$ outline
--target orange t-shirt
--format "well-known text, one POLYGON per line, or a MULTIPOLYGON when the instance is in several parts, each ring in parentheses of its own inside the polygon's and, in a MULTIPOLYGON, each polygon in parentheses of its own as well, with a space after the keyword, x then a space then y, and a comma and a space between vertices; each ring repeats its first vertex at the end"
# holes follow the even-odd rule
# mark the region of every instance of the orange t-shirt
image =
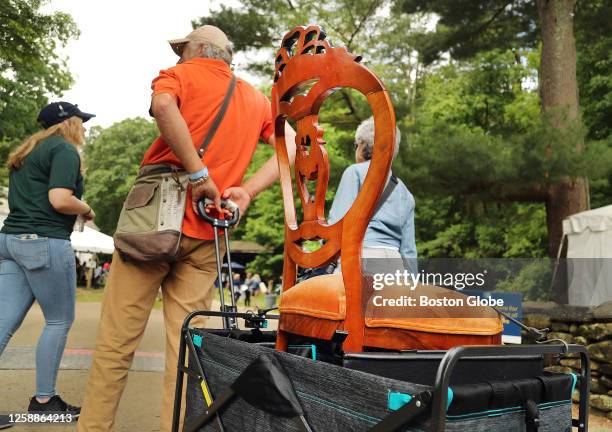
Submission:
MULTIPOLYGON (((222 194, 226 188, 240 185, 260 138, 266 143, 273 132, 273 126, 270 102, 262 93, 243 80, 238 79, 228 108, 222 121, 205 153, 203 161, 209 170, 209 174, 222 194)), ((162 71, 152 82, 153 96, 163 93, 167 93, 174 97, 191 134, 194 148, 199 149, 222 103, 231 79, 231 70, 224 61, 202 58, 196 58, 162 71)), ((182 233, 190 237, 207 240, 214 238, 211 226, 192 211, 189 189, 182 233)), ((141 165, 167 163, 182 166, 179 160, 160 136, 153 143, 145 154, 141 165)))

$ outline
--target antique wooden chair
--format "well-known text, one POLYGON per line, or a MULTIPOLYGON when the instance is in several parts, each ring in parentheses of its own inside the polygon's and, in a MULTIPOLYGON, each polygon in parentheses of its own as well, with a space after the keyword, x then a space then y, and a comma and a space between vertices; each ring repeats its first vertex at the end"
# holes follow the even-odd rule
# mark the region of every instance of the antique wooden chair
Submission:
MULTIPOLYGON (((412 318, 365 318, 366 291, 362 290, 361 251, 365 232, 387 180, 393 157, 395 137, 395 116, 389 95, 380 80, 343 47, 332 47, 320 26, 312 25, 307 27, 300 26, 285 35, 275 60, 275 71, 272 99, 276 143, 285 216, 285 243, 283 280, 277 350, 287 350, 289 334, 293 334, 329 341, 337 330, 349 332, 343 347, 346 351, 363 351, 364 347, 399 349, 425 348, 440 349, 464 343, 481 344, 500 343, 501 322, 493 310, 481 311, 482 317, 464 319, 412 318), (324 206, 329 176, 329 165, 322 129, 318 123, 318 112, 326 97, 342 87, 355 89, 366 97, 373 114, 375 126, 375 142, 369 171, 353 205, 342 219, 331 225, 326 222, 324 206), (289 119, 296 123, 295 185, 302 207, 302 219, 298 220, 294 198, 294 191, 285 135, 285 122, 289 119), (297 267, 312 268, 324 265, 341 257, 342 273, 315 277, 296 285, 297 267), (322 240, 322 247, 314 252, 304 251, 303 242, 307 240, 322 240)), ((443 288, 427 287, 429 293, 443 288)))

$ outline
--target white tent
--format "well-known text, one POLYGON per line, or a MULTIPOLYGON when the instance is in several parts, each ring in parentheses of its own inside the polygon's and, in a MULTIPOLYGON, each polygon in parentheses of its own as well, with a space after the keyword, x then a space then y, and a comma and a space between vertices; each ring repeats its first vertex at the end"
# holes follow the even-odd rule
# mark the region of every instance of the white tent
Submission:
POLYGON ((563 234, 568 238, 568 249, 567 253, 568 265, 569 301, 570 305, 588 306, 596 306, 612 299, 612 205, 579 213, 566 218, 563 222, 563 234))
MULTIPOLYGON (((97 253, 112 254, 114 251, 114 245, 113 238, 90 227, 84 226, 84 231, 73 231, 71 235, 71 243, 72 247, 75 251, 82 252, 97 253)), ((0 229, 2 226, 4 221, 8 215, 8 205, 5 212, 0 204, 0 229)))
POLYGON ((84 252, 97 253, 112 254, 114 250, 113 238, 105 234, 95 230, 87 226, 85 226, 83 231, 74 231, 71 235, 71 241, 72 247, 75 251, 84 252))

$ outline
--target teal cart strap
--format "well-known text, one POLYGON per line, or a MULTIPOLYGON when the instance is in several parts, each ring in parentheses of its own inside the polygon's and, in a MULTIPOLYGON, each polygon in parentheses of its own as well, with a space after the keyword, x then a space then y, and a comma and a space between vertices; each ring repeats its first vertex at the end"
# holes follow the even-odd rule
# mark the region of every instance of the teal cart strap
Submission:
POLYGON ((403 406, 411 401, 413 396, 405 393, 389 391, 388 396, 388 409, 395 411, 399 409, 403 406))
POLYGON ((451 387, 449 385, 448 390, 447 399, 447 403, 446 410, 448 411, 449 408, 452 402, 454 397, 454 393, 451 387))

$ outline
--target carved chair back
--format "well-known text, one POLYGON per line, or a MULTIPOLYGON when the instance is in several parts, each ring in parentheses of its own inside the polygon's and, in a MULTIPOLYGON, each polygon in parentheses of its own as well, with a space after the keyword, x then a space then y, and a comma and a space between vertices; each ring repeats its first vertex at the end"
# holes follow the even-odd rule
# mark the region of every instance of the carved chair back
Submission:
POLYGON ((275 72, 272 90, 272 107, 285 217, 285 240, 283 282, 282 290, 286 291, 296 284, 297 267, 309 268, 322 266, 340 257, 342 265, 342 274, 346 296, 346 316, 344 328, 349 334, 344 346, 346 350, 361 351, 363 346, 364 320, 362 309, 361 272, 361 248, 366 229, 386 182, 392 162, 395 139, 395 115, 388 93, 378 78, 360 62, 360 58, 350 53, 343 47, 332 47, 320 26, 297 27, 285 35, 275 59, 275 72), (318 123, 319 111, 324 100, 340 88, 354 88, 366 97, 374 117, 375 129, 375 140, 370 167, 365 180, 352 206, 343 218, 331 225, 327 223, 325 215, 325 200, 329 177, 329 164, 322 127, 318 123), (288 119, 296 124, 296 153, 294 169, 295 188, 292 178, 285 135, 285 123, 288 119), (305 240, 322 240, 322 247, 312 253, 302 248, 305 240), (295 189, 301 201, 302 217, 298 220, 294 194, 295 189), (314 182, 314 187, 309 187, 309 182, 314 182))

